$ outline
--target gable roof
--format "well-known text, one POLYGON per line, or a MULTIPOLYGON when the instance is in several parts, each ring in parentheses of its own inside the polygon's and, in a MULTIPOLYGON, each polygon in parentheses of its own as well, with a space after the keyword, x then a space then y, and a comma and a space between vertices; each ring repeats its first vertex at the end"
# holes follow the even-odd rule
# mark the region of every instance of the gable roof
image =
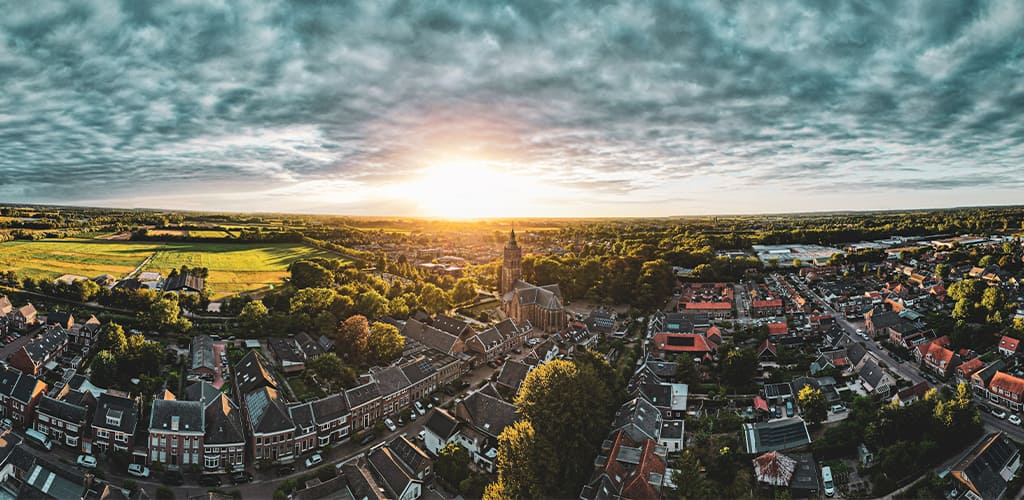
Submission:
POLYGON ((197 401, 173 400, 157 400, 153 402, 149 425, 149 431, 194 432, 204 433, 204 425, 205 419, 202 404, 197 401))
POLYGON ((54 325, 44 330, 37 338, 26 344, 23 348, 34 364, 39 365, 45 360, 53 355, 55 351, 66 345, 68 340, 67 331, 59 325, 54 325))
POLYGON ((270 434, 294 429, 294 423, 277 390, 270 387, 263 387, 244 396, 249 419, 250 428, 256 433, 270 434))
POLYGON ((138 420, 138 409, 134 400, 108 393, 102 393, 96 399, 96 408, 93 414, 92 427, 102 427, 106 429, 111 429, 131 435, 135 433, 138 420), (118 423, 108 423, 107 416, 117 419, 118 423))
POLYGON ((1019 345, 1019 340, 1012 337, 1006 336, 1004 335, 1000 340, 998 347, 1001 349, 1016 353, 1019 345))
POLYGON ((380 392, 382 396, 394 394, 406 389, 411 385, 403 370, 396 366, 391 366, 384 369, 371 372, 373 378, 377 381, 380 392))
POLYGON ((1010 394, 1024 395, 1024 379, 1023 379, 998 370, 989 383, 990 389, 997 393, 994 389, 999 389, 1010 394))
POLYGON ((468 322, 461 320, 442 314, 437 314, 433 320, 433 327, 451 335, 460 336, 467 333, 472 330, 468 322))
POLYGON ((371 382, 346 390, 345 394, 349 409, 356 408, 362 405, 377 399, 381 398, 381 392, 376 381, 371 382))
POLYGON ((626 402, 617 410, 612 428, 616 430, 624 430, 633 441, 640 441, 644 439, 650 439, 657 440, 660 436, 663 419, 660 411, 651 403, 645 399, 638 397, 626 402))
POLYGON ((468 396, 459 403, 466 411, 469 417, 469 423, 478 430, 492 437, 498 437, 505 428, 519 419, 515 406, 500 399, 484 393, 477 391, 468 396))
POLYGON ((167 279, 164 285, 164 290, 167 291, 188 290, 201 291, 204 289, 204 279, 190 272, 185 274, 180 273, 167 279))
POLYGON ((503 364, 496 381, 497 384, 507 387, 517 392, 522 384, 531 368, 530 366, 521 362, 514 360, 509 360, 503 364))
POLYGON ((213 401, 208 403, 204 411, 205 427, 204 445, 216 445, 244 443, 245 439, 241 421, 241 413, 233 401, 221 392, 213 401))
POLYGON ((987 435, 960 461, 950 471, 952 476, 972 491, 975 495, 988 499, 1000 498, 1005 492, 1008 484, 1002 474, 1003 470, 1019 458, 1020 453, 1016 445, 1002 432, 987 435))
POLYGON ((456 433, 459 423, 453 416, 446 411, 440 408, 434 408, 431 412, 424 427, 444 440, 448 439, 456 433))
POLYGON ((338 393, 315 400, 311 404, 314 418, 318 424, 323 424, 344 417, 349 414, 349 410, 346 398, 344 394, 338 393))
POLYGON ((190 348, 191 362, 191 369, 193 370, 201 368, 205 368, 211 370, 215 370, 216 364, 214 357, 214 346, 212 337, 205 335, 199 335, 193 338, 190 348))
POLYGON ((184 399, 192 401, 202 401, 206 404, 209 404, 215 399, 222 394, 219 390, 215 388, 209 383, 205 381, 199 381, 187 386, 185 390, 184 399))
POLYGON ((430 465, 431 460, 427 453, 421 449, 414 443, 404 436, 398 436, 389 443, 388 446, 392 453, 406 469, 410 473, 414 474, 418 471, 430 465))
POLYGON ((980 357, 976 357, 958 366, 956 369, 961 376, 965 378, 968 378, 975 373, 983 368, 984 364, 980 357))
POLYGON ((84 423, 86 416, 87 408, 67 401, 58 400, 44 394, 37 404, 36 411, 67 422, 84 423))
POLYGON ((406 321, 401 331, 401 336, 415 340, 429 347, 445 353, 452 353, 459 338, 459 337, 412 318, 406 321))
POLYGON ((269 364, 261 354, 255 350, 249 350, 236 365, 234 369, 234 378, 238 387, 240 394, 244 395, 264 387, 268 387, 274 389, 278 389, 278 385, 272 374, 269 364))
POLYGON ((885 373, 882 370, 873 360, 868 360, 863 365, 858 374, 863 381, 871 387, 871 390, 875 390, 885 381, 886 377, 885 373))
POLYGON ((391 498, 402 498, 403 494, 410 483, 416 481, 399 463, 397 459, 388 447, 381 447, 374 450, 368 455, 367 460, 374 471, 381 479, 391 498))
POLYGON ((803 420, 797 417, 747 424, 743 424, 743 432, 747 453, 754 454, 772 451, 785 450, 804 446, 811 443, 809 432, 803 420))
POLYGON ((709 353, 716 348, 712 342, 705 337, 698 334, 676 333, 656 333, 653 339, 654 348, 658 350, 672 352, 682 352, 709 353))
POLYGON ((603 453, 595 461, 596 469, 591 479, 581 492, 580 497, 586 499, 632 498, 642 499, 662 497, 660 490, 664 482, 666 471, 665 450, 654 441, 649 439, 638 441, 634 440, 624 432, 618 430, 610 437, 606 457, 603 453))
POLYGON ((783 322, 773 322, 767 324, 767 327, 769 335, 784 335, 788 333, 788 324, 783 322))

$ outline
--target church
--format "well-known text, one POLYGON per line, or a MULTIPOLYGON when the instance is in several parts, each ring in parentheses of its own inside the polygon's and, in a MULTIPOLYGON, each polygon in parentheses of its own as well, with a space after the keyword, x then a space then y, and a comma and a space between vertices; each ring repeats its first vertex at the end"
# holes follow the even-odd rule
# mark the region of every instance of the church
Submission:
POLYGON ((514 229, 512 230, 508 242, 505 247, 500 279, 500 291, 502 295, 502 307, 506 314, 518 324, 528 321, 533 327, 546 332, 558 332, 566 327, 567 317, 562 300, 562 295, 558 284, 536 286, 521 279, 522 252, 516 241, 514 229))

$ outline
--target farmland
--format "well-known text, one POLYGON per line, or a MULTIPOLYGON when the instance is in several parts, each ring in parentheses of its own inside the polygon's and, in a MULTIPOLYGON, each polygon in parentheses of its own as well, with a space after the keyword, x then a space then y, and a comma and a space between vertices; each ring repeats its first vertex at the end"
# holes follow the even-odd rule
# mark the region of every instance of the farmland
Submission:
POLYGON ((51 279, 64 274, 76 274, 90 276, 109 274, 119 277, 125 277, 149 257, 154 256, 143 270, 166 272, 183 265, 208 268, 210 272, 208 283, 215 298, 280 283, 286 275, 288 265, 298 259, 329 255, 323 251, 298 244, 230 244, 183 242, 139 242, 100 240, 65 240, 16 241, 0 244, 0 271, 15 270, 20 276, 38 279, 51 279))

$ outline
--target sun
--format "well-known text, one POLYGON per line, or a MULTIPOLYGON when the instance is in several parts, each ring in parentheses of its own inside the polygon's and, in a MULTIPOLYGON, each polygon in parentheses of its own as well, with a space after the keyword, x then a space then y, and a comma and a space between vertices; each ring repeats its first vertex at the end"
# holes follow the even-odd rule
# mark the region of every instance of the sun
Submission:
POLYGON ((494 218, 509 215, 514 204, 525 202, 530 199, 531 188, 529 182, 523 177, 510 172, 511 167, 498 165, 484 161, 470 160, 448 160, 423 168, 401 190, 416 204, 419 215, 450 219, 494 218))

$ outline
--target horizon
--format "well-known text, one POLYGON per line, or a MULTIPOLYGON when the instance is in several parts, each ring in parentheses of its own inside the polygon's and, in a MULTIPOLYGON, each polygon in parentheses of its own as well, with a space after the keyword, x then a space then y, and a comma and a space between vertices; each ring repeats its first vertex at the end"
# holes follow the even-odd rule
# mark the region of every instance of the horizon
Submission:
POLYGON ((937 8, 927 2, 826 7, 814 2, 614 2, 597 7, 587 2, 526 5, 510 2, 481 5, 374 2, 350 6, 238 1, 220 4, 166 2, 155 5, 86 0, 76 4, 41 3, 34 9, 14 9, 0 20, 0 69, 0 200, 8 203, 213 212, 298 214, 450 220, 698 217, 927 210, 1021 204, 1019 167, 1024 150, 1024 70, 1019 63, 1024 4, 1008 0, 937 8))

